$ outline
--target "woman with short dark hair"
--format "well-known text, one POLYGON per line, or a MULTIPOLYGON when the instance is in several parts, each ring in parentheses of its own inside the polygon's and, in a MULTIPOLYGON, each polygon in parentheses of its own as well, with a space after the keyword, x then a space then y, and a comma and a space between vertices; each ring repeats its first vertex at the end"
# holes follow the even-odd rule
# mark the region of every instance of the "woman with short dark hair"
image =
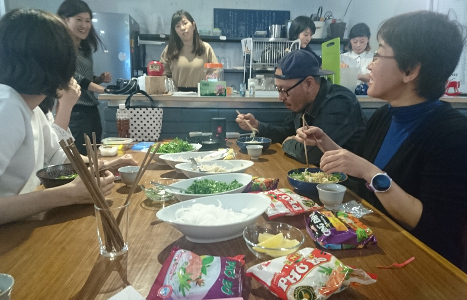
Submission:
POLYGON ((300 49, 305 50, 313 54, 317 59, 321 68, 322 62, 322 58, 319 56, 312 50, 310 42, 312 38, 312 35, 316 32, 316 27, 313 20, 309 17, 305 16, 297 16, 292 22, 289 29, 289 40, 295 40, 300 39, 300 49))
POLYGON ((177 88, 187 88, 196 89, 199 82, 204 79, 204 63, 218 63, 217 58, 211 46, 207 43, 202 41, 199 35, 196 23, 191 15, 187 11, 179 10, 172 15, 169 42, 163 51, 160 60, 164 67, 164 75, 173 79, 174 83, 177 88))
POLYGON ((368 82, 369 78, 369 70, 367 69, 368 65, 372 62, 373 58, 373 53, 370 53, 370 39, 371 35, 369 27, 364 23, 358 23, 352 27, 349 33, 349 42, 346 48, 350 51, 341 54, 341 68, 348 68, 349 66, 358 68, 359 72, 357 78, 356 85, 368 82))
POLYGON ((296 139, 316 146, 315 136, 326 151, 320 162, 321 169, 327 173, 343 172, 360 179, 359 194, 370 203, 400 224, 417 238, 457 266, 461 266, 464 258, 463 231, 466 225, 467 205, 467 184, 463 181, 467 176, 467 118, 449 104, 439 99, 444 93, 446 81, 456 69, 466 40, 459 22, 449 20, 449 16, 429 11, 418 11, 393 17, 383 23, 377 34, 379 47, 369 68, 370 72, 368 95, 389 102, 374 113, 367 125, 367 130, 355 154, 339 147, 318 127, 298 128, 296 139))

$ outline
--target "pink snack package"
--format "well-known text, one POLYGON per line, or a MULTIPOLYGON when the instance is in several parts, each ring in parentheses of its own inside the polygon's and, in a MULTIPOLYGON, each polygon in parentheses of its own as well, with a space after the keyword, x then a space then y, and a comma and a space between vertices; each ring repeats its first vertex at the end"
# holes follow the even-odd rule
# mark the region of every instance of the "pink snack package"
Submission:
POLYGON ((241 297, 249 294, 249 287, 244 283, 250 283, 245 279, 244 270, 244 264, 243 255, 232 257, 223 257, 204 255, 200 256, 190 251, 181 249, 174 246, 170 254, 165 261, 146 299, 151 300, 173 299, 174 300, 182 299, 193 300, 227 298, 232 298, 241 297))
POLYGON ((313 248, 304 248, 295 253, 268 261, 262 263, 251 267, 247 270, 246 275, 254 278, 265 286, 275 295, 281 299, 285 300, 292 299, 312 299, 321 300, 326 299, 333 294, 338 293, 350 286, 357 286, 361 284, 370 284, 376 282, 376 275, 371 275, 360 269, 354 269, 344 264, 334 256, 326 252, 313 248))
POLYGON ((269 218, 272 219, 283 216, 292 216, 300 214, 307 212, 311 212, 317 210, 322 207, 309 198, 300 195, 287 188, 283 188, 281 189, 277 189, 261 192, 266 196, 270 197, 271 201, 270 205, 266 212, 269 218))

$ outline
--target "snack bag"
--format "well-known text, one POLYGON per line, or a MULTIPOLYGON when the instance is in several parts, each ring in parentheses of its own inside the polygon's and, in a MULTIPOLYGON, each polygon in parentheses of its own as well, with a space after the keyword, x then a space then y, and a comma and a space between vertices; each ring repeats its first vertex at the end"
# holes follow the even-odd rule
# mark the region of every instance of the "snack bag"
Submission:
POLYGON ((330 211, 322 210, 324 211, 315 211, 306 220, 306 227, 307 231, 313 240, 323 247, 329 249, 342 249, 363 248, 368 243, 376 243, 376 238, 373 234, 371 229, 365 225, 357 218, 350 213, 339 211, 335 215, 330 211))
POLYGON ((360 269, 354 269, 344 264, 334 256, 326 252, 313 248, 304 248, 295 253, 258 264, 248 269, 246 275, 254 278, 267 287, 270 291, 281 299, 286 300, 291 300, 314 299, 319 300, 326 299, 333 294, 340 292, 350 286, 356 286, 362 284, 370 284, 376 282, 376 275, 370 275, 360 269))
POLYGON ((253 177, 253 178, 249 185, 245 188, 244 192, 258 192, 276 189, 279 181, 279 179, 269 178, 263 178, 253 177))
POLYGON ((322 208, 319 205, 309 198, 300 195, 287 188, 282 188, 263 192, 263 194, 271 198, 271 203, 269 207, 266 212, 270 220, 282 216, 291 216, 301 214, 307 212, 313 211, 322 208))
POLYGON ((250 291, 245 287, 244 264, 243 255, 235 257, 221 257, 205 255, 200 256, 190 251, 173 247, 169 256, 165 261, 146 299, 150 300, 185 299, 195 300, 202 299, 228 298, 241 297, 243 292, 246 296, 250 291))

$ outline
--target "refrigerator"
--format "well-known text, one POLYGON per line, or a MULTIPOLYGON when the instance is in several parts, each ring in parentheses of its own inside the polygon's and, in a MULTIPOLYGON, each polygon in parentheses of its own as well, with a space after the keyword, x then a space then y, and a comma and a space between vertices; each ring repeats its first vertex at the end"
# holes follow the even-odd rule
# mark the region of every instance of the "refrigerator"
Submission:
POLYGON ((95 31, 103 43, 93 55, 94 67, 94 74, 99 75, 103 72, 110 72, 112 76, 112 84, 115 84, 116 80, 120 78, 125 79, 130 79, 138 76, 137 71, 138 62, 137 39, 140 28, 139 24, 128 14, 118 13, 97 12, 93 14, 92 22, 95 31))

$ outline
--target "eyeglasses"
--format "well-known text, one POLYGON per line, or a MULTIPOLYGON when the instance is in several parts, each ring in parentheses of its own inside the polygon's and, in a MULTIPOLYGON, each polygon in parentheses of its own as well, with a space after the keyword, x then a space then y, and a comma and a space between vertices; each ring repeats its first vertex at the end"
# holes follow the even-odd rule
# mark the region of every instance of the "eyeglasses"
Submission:
POLYGON ((379 52, 375 51, 374 54, 373 58, 373 62, 374 62, 379 58, 390 58, 394 59, 396 57, 394 56, 384 56, 377 53, 379 52))
POLYGON ((304 78, 300 80, 295 84, 291 87, 285 90, 281 88, 280 88, 277 86, 275 86, 276 90, 280 93, 285 93, 288 98, 289 96, 288 92, 292 90, 294 88, 301 84, 306 78, 304 78))

